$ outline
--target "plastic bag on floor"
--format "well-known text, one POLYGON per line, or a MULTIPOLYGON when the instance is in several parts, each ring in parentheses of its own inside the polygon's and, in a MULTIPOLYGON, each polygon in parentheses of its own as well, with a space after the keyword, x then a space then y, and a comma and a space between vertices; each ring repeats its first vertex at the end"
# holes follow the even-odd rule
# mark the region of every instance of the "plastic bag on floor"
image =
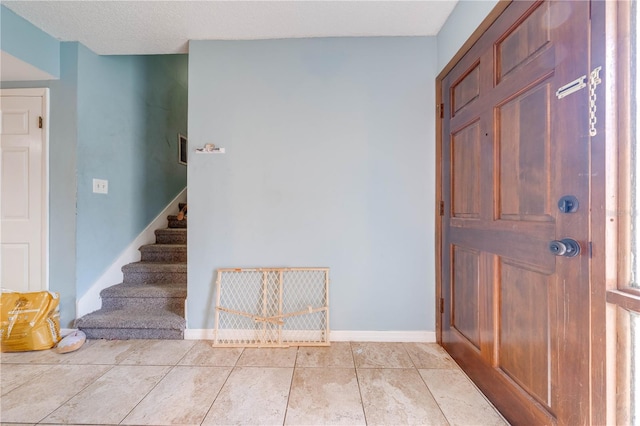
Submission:
POLYGON ((25 293, 3 291, 0 295, 0 348, 2 352, 15 352, 50 349, 58 343, 61 338, 60 334, 59 311, 59 294, 46 291, 25 293))

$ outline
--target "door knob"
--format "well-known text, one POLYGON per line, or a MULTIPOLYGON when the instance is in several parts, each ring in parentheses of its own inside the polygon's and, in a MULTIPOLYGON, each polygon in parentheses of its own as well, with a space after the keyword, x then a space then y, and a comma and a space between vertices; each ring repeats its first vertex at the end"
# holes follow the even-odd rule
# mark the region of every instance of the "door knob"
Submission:
POLYGON ((566 238, 561 240, 554 240, 549 243, 549 251, 556 256, 573 257, 577 256, 580 252, 580 247, 579 243, 575 240, 570 238, 566 238))

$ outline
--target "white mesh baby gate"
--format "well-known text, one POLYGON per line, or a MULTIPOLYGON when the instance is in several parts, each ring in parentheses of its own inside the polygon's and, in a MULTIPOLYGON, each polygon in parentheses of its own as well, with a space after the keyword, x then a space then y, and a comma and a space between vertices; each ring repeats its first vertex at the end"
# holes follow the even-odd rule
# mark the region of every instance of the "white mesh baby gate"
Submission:
POLYGON ((329 346, 329 321, 328 300, 329 268, 269 268, 239 269, 227 268, 217 270, 216 290, 215 331, 214 346, 272 347, 293 346, 329 346))

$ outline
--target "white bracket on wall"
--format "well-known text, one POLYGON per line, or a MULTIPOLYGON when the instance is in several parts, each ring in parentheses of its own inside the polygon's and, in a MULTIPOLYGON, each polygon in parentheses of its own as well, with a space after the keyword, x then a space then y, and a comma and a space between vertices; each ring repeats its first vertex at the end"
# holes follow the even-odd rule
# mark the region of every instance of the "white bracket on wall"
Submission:
POLYGON ((198 148, 194 151, 197 153, 214 154, 224 154, 225 152, 225 148, 217 147, 213 144, 204 144, 206 145, 202 148, 198 148))
POLYGON ((203 149, 196 149, 195 153, 196 152, 198 154, 225 154, 225 148, 217 148, 216 150, 212 151, 206 151, 203 149))

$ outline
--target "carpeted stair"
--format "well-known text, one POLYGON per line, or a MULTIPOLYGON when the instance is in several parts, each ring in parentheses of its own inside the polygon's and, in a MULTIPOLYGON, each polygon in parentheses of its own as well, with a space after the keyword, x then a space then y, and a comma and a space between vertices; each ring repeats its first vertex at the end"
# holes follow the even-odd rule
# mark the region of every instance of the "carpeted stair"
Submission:
MULTIPOLYGON (((76 327, 85 332, 89 339, 183 339, 186 320, 184 310, 187 291, 187 218, 178 221, 177 215, 169 215, 168 220, 168 228, 155 231, 156 243, 140 247, 141 261, 123 266, 123 283, 104 289, 100 294, 102 301, 102 308, 76 320, 76 327)), ((185 206, 180 203, 180 210, 185 206)))

